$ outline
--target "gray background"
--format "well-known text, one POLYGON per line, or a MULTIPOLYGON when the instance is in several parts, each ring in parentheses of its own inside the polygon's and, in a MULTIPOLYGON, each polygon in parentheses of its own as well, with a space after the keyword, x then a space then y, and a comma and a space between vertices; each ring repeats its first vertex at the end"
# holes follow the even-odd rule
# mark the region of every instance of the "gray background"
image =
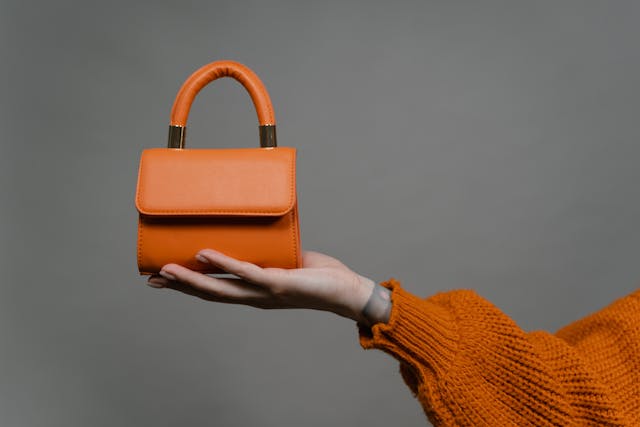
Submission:
MULTIPOLYGON (((164 146, 170 106, 181 83, 196 68, 215 59, 235 59, 253 68, 264 80, 275 104, 280 144, 296 146, 303 246, 336 256, 360 273, 379 281, 396 276, 410 292, 426 296, 443 289, 474 288, 527 329, 554 330, 634 290, 640 277, 638 180, 640 88, 640 8, 637 2, 566 1, 512 2, 483 1, 375 2, 230 1, 226 2, 2 1, 0 8, 1 239, 0 336, 0 426, 227 426, 426 425, 425 417, 398 374, 396 362, 382 352, 361 350, 353 322, 320 312, 259 310, 213 304, 145 286, 135 267, 136 214, 133 203, 139 153, 143 148, 164 146)), ((257 145, 255 114, 247 94, 232 80, 223 80, 206 89, 195 101, 189 121, 190 147, 241 147, 257 145)))

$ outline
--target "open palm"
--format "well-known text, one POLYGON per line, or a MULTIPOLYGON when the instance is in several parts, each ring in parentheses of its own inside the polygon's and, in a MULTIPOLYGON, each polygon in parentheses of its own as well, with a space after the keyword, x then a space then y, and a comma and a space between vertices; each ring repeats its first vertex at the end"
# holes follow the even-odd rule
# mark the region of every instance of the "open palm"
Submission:
POLYGON ((152 276, 149 280, 149 285, 158 288, 169 288, 210 301, 248 305, 264 309, 303 308, 329 311, 362 322, 362 311, 375 285, 373 281, 354 272, 337 259, 318 252, 302 251, 302 268, 294 269, 265 268, 227 256, 211 249, 204 249, 195 256, 198 261, 214 265, 238 278, 219 278, 196 272, 176 264, 165 265, 158 276, 152 276))

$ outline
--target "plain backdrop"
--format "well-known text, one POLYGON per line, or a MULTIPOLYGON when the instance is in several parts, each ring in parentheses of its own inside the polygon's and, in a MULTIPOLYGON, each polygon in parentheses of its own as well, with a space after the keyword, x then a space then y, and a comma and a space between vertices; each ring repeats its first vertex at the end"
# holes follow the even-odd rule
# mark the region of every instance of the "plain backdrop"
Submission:
MULTIPOLYGON (((136 212, 133 203, 139 155, 144 148, 165 146, 170 107, 181 83, 199 66, 217 59, 235 59, 253 68, 267 85, 275 106, 280 144, 298 148, 298 190, 303 247, 334 255, 360 273, 380 282, 394 276, 410 291, 422 296, 457 288, 474 288, 528 330, 555 330, 635 290, 640 280, 640 202, 638 198, 640 138, 640 4, 633 1, 136 1, 0 1, 0 11, 0 424, 4 426, 426 426, 421 407, 401 380, 397 362, 383 352, 360 349, 355 323, 332 315, 310 311, 267 311, 215 304, 147 287, 135 266, 136 212)), ((227 78, 207 87, 195 100, 189 122, 188 147, 257 147, 257 120, 249 98, 240 85, 227 78)))

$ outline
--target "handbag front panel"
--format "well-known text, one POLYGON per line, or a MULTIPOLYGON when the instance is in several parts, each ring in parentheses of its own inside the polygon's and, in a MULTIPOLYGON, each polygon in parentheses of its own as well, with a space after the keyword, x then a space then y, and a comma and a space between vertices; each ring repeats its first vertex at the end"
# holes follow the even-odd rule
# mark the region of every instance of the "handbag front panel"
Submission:
POLYGON ((176 263, 196 271, 208 273, 221 273, 210 265, 197 262, 195 256, 200 250, 210 248, 236 258, 264 267, 296 268, 301 266, 300 244, 297 201, 292 209, 286 215, 267 217, 161 217, 140 215, 138 227, 138 266, 141 274, 155 274, 167 263, 176 263))

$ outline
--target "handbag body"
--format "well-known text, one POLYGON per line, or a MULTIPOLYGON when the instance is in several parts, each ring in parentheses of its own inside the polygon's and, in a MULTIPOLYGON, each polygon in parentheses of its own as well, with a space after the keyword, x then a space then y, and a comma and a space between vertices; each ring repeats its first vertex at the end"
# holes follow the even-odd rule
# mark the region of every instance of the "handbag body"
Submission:
POLYGON ((301 266, 300 240, 296 187, 296 150, 292 147, 277 147, 274 113, 269 96, 259 78, 247 67, 234 61, 217 61, 201 67, 186 80, 178 93, 172 109, 168 147, 143 150, 140 160, 135 204, 138 212, 137 264, 140 274, 156 274, 165 264, 175 263, 203 273, 222 273, 215 266, 198 262, 194 257, 201 249, 212 248, 232 257, 264 267, 296 268, 301 266), (220 77, 232 77, 241 83, 250 94, 258 115, 259 125, 260 147, 240 148, 184 149, 187 116, 194 98, 205 85, 220 77))

